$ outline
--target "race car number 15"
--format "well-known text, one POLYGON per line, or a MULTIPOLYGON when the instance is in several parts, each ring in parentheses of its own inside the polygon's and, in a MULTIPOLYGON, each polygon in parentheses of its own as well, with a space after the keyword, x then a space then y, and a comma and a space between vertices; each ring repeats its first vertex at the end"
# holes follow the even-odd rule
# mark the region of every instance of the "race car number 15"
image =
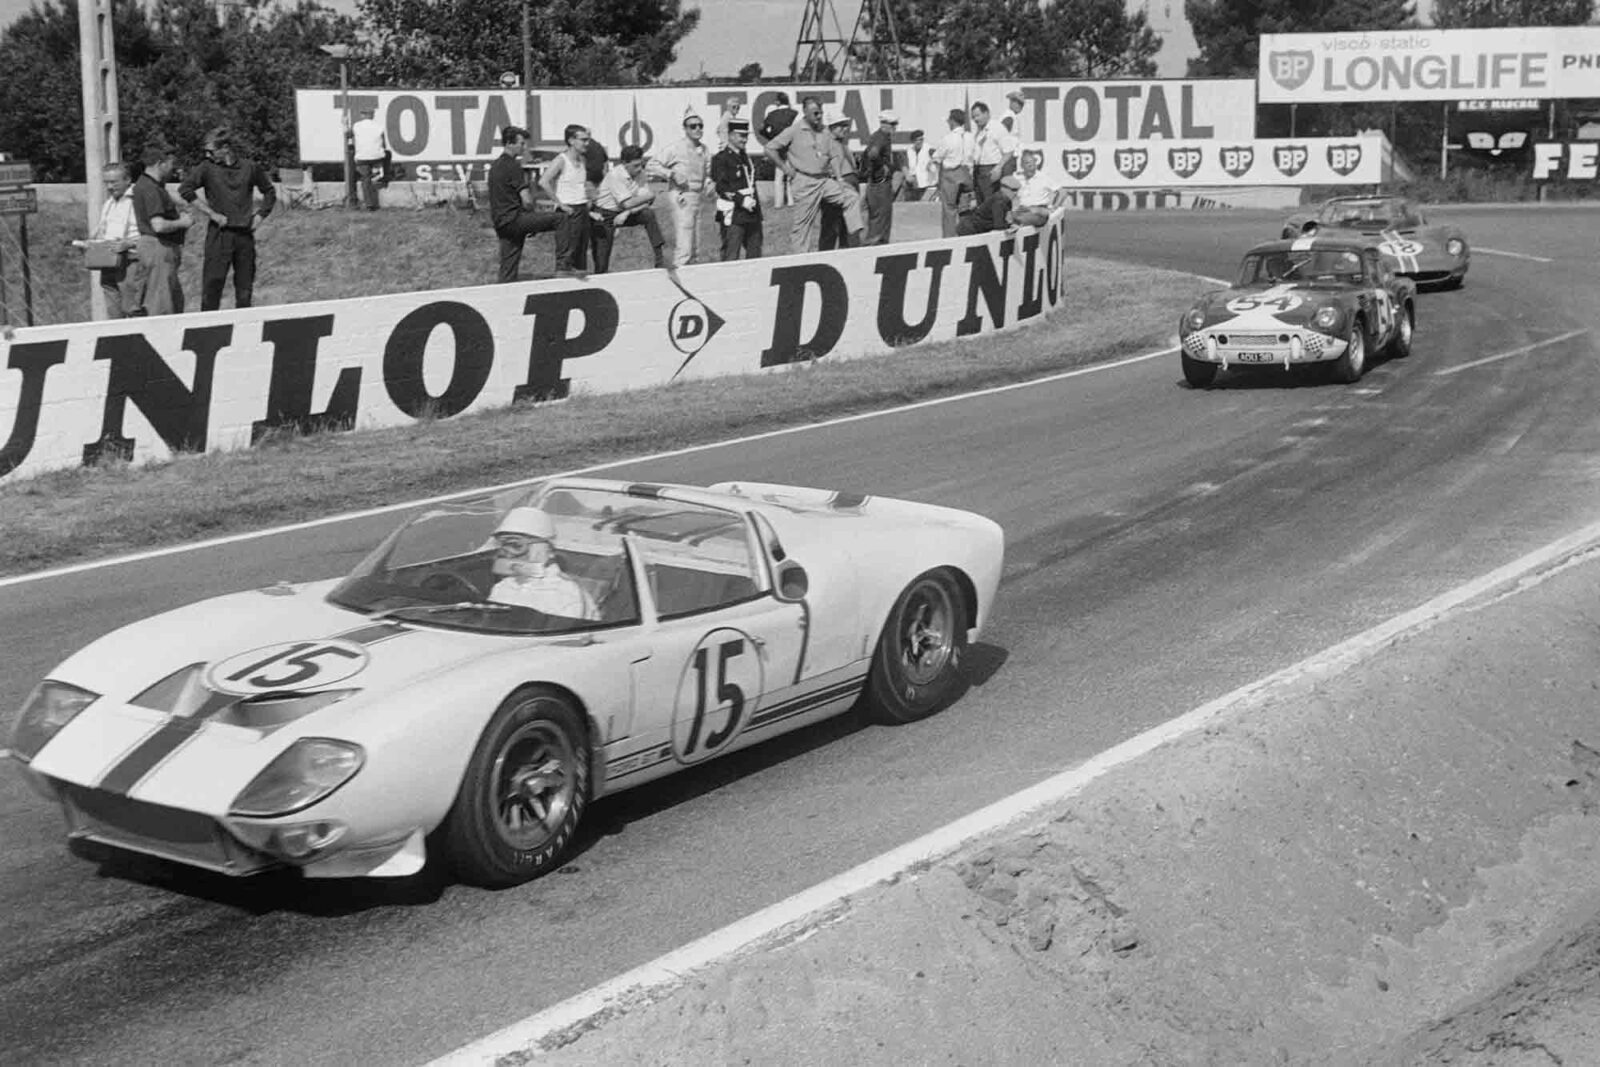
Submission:
POLYGON ((679 685, 672 726, 674 754, 683 762, 694 762, 714 755, 733 739, 745 723, 749 703, 759 698, 762 687, 761 657, 750 650, 748 637, 737 630, 722 628, 705 635, 695 647, 679 685))
POLYGON ((349 678, 367 667, 369 654, 361 645, 342 639, 326 639, 264 646, 212 664, 206 674, 206 684, 214 690, 238 695, 249 696, 270 692, 318 688, 349 678))

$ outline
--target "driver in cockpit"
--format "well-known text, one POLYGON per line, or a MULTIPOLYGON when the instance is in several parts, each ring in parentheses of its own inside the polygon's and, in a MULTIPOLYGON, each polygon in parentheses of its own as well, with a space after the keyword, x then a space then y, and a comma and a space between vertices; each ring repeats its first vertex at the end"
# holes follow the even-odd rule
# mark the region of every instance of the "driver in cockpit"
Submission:
POLYGON ((599 616, 593 599, 580 583, 563 571, 553 549, 554 525, 550 515, 535 507, 522 506, 509 509, 494 532, 497 553, 492 570, 500 579, 489 592, 489 600, 503 604, 530 608, 552 615, 594 621, 599 616))

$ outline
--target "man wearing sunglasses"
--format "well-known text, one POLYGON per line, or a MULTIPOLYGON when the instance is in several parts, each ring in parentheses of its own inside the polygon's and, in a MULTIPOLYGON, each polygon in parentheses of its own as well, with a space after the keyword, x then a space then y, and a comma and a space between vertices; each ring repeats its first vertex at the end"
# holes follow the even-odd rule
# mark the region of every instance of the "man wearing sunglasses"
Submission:
POLYGON ((691 108, 683 122, 685 137, 664 149, 661 155, 652 160, 649 171, 652 177, 663 178, 668 182, 674 209, 675 246, 673 252, 674 267, 680 267, 693 263, 698 249, 698 226, 702 203, 709 177, 709 151, 703 143, 704 121, 691 108))

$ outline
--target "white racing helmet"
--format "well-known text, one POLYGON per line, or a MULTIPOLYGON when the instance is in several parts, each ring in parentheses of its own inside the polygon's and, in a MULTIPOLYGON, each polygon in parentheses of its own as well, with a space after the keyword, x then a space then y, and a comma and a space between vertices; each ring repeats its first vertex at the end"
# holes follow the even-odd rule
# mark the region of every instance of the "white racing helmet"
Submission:
POLYGON ((554 541, 555 530, 552 518, 546 513, 538 508, 527 506, 519 506, 509 510, 494 531, 496 535, 511 534, 524 536, 547 541, 554 541))

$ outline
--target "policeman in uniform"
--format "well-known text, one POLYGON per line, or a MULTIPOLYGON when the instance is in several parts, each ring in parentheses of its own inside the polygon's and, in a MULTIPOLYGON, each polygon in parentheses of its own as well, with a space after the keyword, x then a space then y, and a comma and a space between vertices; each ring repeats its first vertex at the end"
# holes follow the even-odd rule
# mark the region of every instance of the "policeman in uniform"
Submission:
POLYGON ((763 215, 755 184, 755 167, 747 151, 750 123, 745 119, 734 118, 728 122, 727 144, 712 157, 710 169, 717 196, 717 220, 721 237, 723 261, 737 260, 742 247, 745 259, 760 258, 763 248, 763 215))

